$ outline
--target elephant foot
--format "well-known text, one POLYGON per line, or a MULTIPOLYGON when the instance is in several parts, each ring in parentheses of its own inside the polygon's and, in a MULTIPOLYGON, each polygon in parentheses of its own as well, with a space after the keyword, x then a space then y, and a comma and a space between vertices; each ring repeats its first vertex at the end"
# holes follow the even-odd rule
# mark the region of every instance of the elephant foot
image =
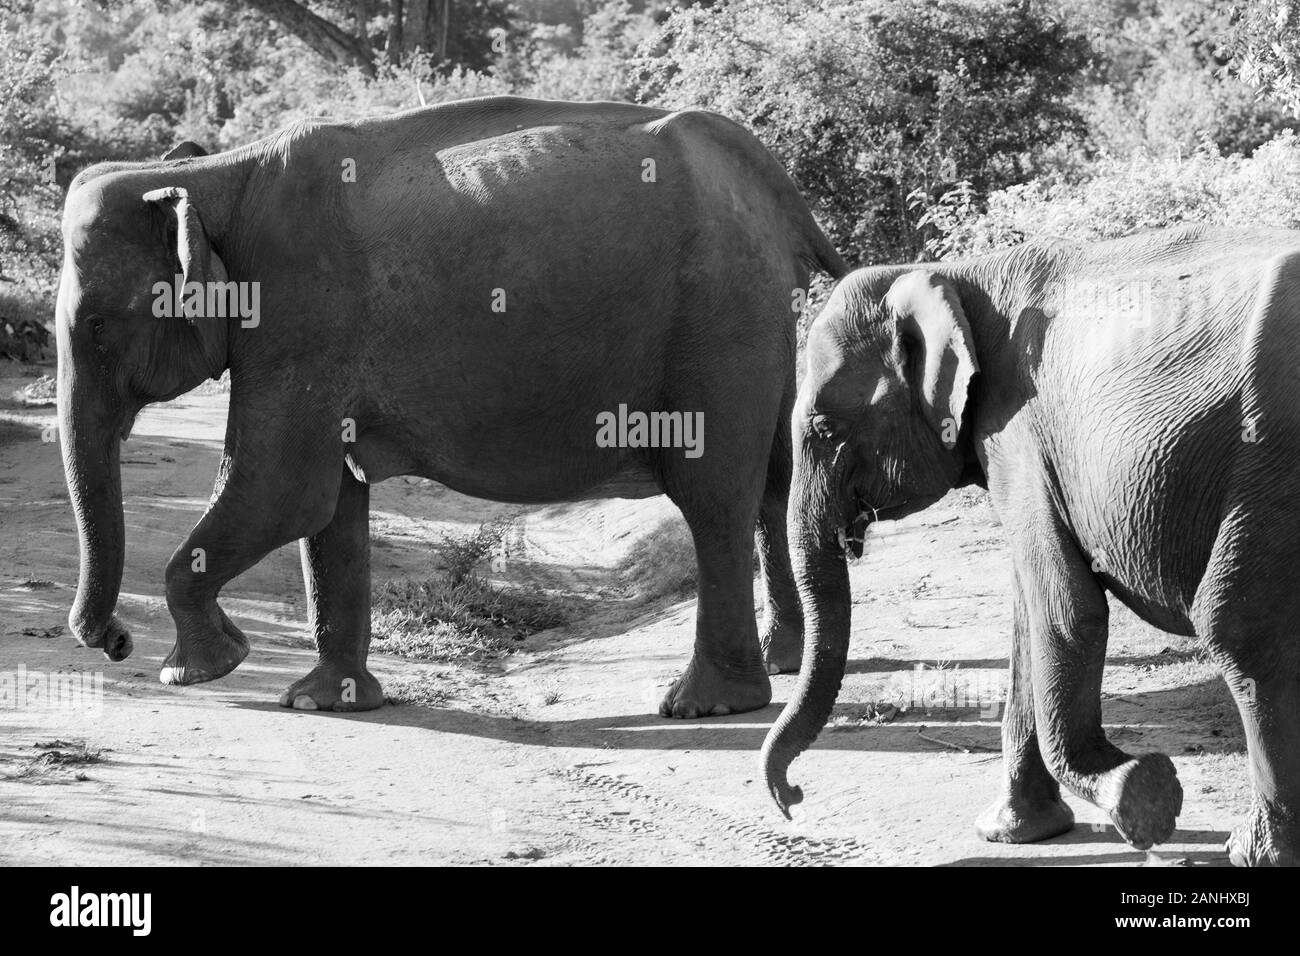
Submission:
POLYGON ((1247 821, 1232 832, 1225 846, 1232 864, 1241 867, 1291 867, 1300 866, 1300 825, 1293 819, 1288 822, 1282 814, 1272 812, 1257 803, 1247 821))
POLYGON ((1013 796, 1008 794, 996 801, 977 818, 976 829, 979 836, 986 841, 1015 844, 1038 842, 1068 832, 1074 826, 1074 813, 1058 796, 1036 800, 1013 796))
POLYGON ((384 705, 384 695, 378 680, 363 666, 321 662, 305 676, 292 684, 279 698, 279 706, 302 710, 316 710, 341 712, 372 710, 384 705))
POLYGON ((87 635, 85 629, 74 624, 69 624, 73 634, 81 645, 90 648, 102 648, 104 655, 110 660, 116 662, 126 659, 132 653, 133 643, 130 632, 121 622, 116 615, 112 615, 106 628, 94 635, 87 635))
POLYGON ((801 628, 788 625, 777 624, 766 627, 760 639, 760 645, 767 674, 796 673, 800 670, 803 650, 803 634, 801 628))
POLYGON ((1128 761, 1103 775, 1096 791, 1096 804, 1107 813, 1120 835, 1136 849, 1145 850, 1168 839, 1174 831, 1183 796, 1181 787, 1172 761, 1165 754, 1153 753, 1128 761))
POLYGON ((771 702, 771 686, 762 664, 757 661, 745 668, 723 669, 696 654, 692 659, 686 671, 670 688, 659 707, 659 716, 690 719, 739 713, 760 709, 771 702))
POLYGON ((201 627, 178 628, 177 642, 164 662, 160 675, 161 683, 171 685, 187 685, 215 680, 233 671, 245 658, 250 650, 247 638, 218 607, 215 612, 219 615, 220 628, 205 620, 201 627))

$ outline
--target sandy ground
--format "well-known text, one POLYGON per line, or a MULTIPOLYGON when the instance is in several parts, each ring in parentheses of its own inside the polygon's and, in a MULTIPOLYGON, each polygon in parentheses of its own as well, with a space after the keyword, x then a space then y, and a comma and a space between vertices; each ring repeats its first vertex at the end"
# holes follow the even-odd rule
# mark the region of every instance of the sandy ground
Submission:
MULTIPOLYGON (((77 710, 39 707, 0 709, 0 862, 11 864, 665 864, 1226 865, 1222 842, 1248 806, 1248 783, 1240 721, 1220 680, 1186 643, 1148 628, 1114 608, 1104 716, 1112 739, 1130 751, 1164 750, 1174 758, 1186 793, 1176 838, 1151 857, 1127 848, 1095 809, 1071 798, 1080 825, 1064 838, 1013 848, 979 841, 971 822, 999 790, 998 718, 1009 640, 1009 566, 995 518, 980 494, 956 493, 921 516, 877 527, 865 558, 854 565, 854 635, 848 676, 832 727, 791 771, 809 795, 795 824, 781 820, 756 779, 756 752, 795 679, 774 680, 775 704, 757 713, 685 723, 653 716, 660 694, 687 661, 693 630, 694 600, 639 604, 626 598, 612 567, 635 540, 673 510, 662 498, 533 509, 527 516, 531 551, 494 578, 583 595, 590 612, 574 624, 526 639, 519 652, 486 666, 445 666, 372 654, 371 668, 385 685, 414 680, 433 690, 433 705, 404 704, 350 716, 281 710, 275 699, 315 661, 304 627, 301 573, 296 545, 280 549, 226 588, 221 604, 251 638, 253 651, 237 672, 213 684, 170 689, 156 679, 174 632, 162 598, 162 567, 203 510, 215 473, 225 421, 225 395, 195 394, 145 411, 122 455, 128 549, 119 613, 134 633, 135 655, 115 665, 62 632, 77 576, 76 535, 56 444, 41 440, 54 409, 22 407, 9 396, 43 370, 0 362, 0 672, 103 673, 102 707, 77 710), (100 749, 100 763, 48 768, 49 743, 100 749), (898 719, 879 725, 865 718, 870 704, 905 705, 898 719)), ((468 498, 426 481, 394 478, 371 493, 375 578, 425 577, 435 571, 438 532, 470 528, 507 507, 468 498)))

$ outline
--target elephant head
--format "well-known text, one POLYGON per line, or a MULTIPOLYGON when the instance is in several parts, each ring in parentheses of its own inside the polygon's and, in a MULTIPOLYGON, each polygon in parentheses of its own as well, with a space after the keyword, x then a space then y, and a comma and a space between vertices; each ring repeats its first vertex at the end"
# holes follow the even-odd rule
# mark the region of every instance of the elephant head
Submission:
POLYGON ((812 743, 828 719, 843 678, 850 635, 850 595, 845 551, 860 555, 867 526, 874 520, 898 518, 929 505, 955 486, 963 475, 968 444, 963 428, 971 379, 978 370, 972 334, 955 285, 935 272, 892 269, 859 270, 840 284, 809 332, 804 376, 792 418, 795 471, 788 516, 791 553, 805 616, 805 646, 797 691, 766 738, 762 756, 764 779, 783 814, 803 796, 787 782, 787 766, 812 743))
MULTIPOLYGON (((118 444, 128 436, 138 412, 147 403, 173 398, 226 368, 226 323, 219 320, 175 318, 173 309, 157 310, 158 283, 174 286, 176 274, 198 283, 227 276, 191 189, 176 183, 176 163, 159 164, 112 164, 94 167, 80 174, 69 187, 62 226, 64 257, 56 306, 59 432, 66 479, 77 522, 80 547, 78 591, 68 620, 72 633, 84 645, 103 648, 109 659, 121 660, 131 652, 131 637, 114 615, 123 571, 124 531, 118 444)), ((187 143, 168 157, 198 157, 203 151, 187 143)))

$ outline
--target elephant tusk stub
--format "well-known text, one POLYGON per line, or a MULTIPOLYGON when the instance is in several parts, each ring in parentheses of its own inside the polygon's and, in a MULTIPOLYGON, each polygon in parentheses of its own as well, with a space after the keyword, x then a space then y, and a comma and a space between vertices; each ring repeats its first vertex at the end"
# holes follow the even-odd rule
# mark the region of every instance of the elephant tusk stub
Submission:
POLYGON ((868 509, 861 512, 852 521, 837 530, 837 540, 842 550, 846 553, 851 553, 856 558, 861 558, 864 550, 866 531, 875 516, 875 509, 868 509))

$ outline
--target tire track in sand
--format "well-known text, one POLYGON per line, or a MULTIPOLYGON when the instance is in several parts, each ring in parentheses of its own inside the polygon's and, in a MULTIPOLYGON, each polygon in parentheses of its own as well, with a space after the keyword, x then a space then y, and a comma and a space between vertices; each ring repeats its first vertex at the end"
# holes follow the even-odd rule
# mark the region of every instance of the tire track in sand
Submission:
MULTIPOLYGON (((715 856, 720 849, 733 859, 715 862, 740 862, 758 865, 803 866, 881 863, 880 853, 852 838, 819 838, 778 830, 708 807, 680 804, 633 781, 574 767, 552 770, 551 775, 575 787, 584 798, 564 806, 565 816, 580 826, 623 837, 648 837, 660 842, 680 845, 685 854, 715 856), (608 806, 613 800, 621 806, 615 811, 608 806)), ((589 847, 605 859, 609 859, 608 848, 589 847)))

